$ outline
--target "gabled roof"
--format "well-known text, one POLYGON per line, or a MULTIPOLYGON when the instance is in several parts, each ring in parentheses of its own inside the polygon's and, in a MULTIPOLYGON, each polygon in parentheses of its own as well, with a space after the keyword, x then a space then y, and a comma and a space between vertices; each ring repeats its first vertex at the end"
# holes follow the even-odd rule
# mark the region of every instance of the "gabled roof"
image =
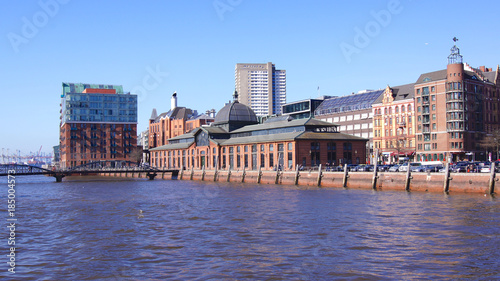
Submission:
POLYGON ((441 70, 427 73, 421 74, 415 83, 415 84, 419 84, 424 83, 435 81, 444 80, 447 78, 447 70, 445 69, 443 70, 441 70))
MULTIPOLYGON (((394 100, 394 102, 402 100, 413 99, 415 94, 414 89, 414 83, 410 83, 412 84, 408 84, 392 87, 391 89, 393 94, 394 100)), ((373 104, 379 104, 383 103, 383 101, 384 95, 380 95, 377 99, 373 104)))

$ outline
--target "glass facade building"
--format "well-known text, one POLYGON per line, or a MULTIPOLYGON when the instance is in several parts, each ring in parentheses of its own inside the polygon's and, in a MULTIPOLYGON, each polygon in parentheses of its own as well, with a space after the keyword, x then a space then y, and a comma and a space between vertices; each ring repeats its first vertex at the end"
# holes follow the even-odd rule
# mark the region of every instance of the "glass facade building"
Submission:
POLYGON ((137 95, 132 95, 124 92, 122 85, 87 84, 79 83, 62 83, 60 129, 60 168, 68 168, 86 164, 92 162, 110 160, 119 165, 120 161, 137 160, 130 158, 131 153, 137 146, 137 95))

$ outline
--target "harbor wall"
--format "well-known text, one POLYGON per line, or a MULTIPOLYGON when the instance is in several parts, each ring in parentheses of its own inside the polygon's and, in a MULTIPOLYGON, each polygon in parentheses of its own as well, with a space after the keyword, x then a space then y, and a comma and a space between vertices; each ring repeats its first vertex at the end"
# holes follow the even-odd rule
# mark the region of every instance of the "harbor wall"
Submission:
MULTIPOLYGON (((499 175, 486 173, 450 173, 447 178, 445 173, 415 173, 393 172, 352 172, 346 173, 342 172, 306 171, 276 171, 214 170, 182 170, 176 178, 170 173, 157 173, 154 179, 170 179, 219 182, 232 182, 262 184, 272 184, 306 186, 312 187, 331 188, 365 189, 431 192, 487 193, 495 192, 499 179, 499 175)), ((139 172, 124 174, 110 172, 99 174, 103 176, 109 176, 148 179, 147 172, 139 172)))

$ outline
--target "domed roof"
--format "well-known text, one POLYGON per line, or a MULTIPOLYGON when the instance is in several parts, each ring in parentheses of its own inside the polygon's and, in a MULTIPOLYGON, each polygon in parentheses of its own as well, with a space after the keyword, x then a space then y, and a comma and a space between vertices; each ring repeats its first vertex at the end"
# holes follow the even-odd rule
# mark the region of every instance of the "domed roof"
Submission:
POLYGON ((257 117, 251 108, 245 105, 238 102, 238 101, 234 101, 231 103, 227 104, 219 111, 215 117, 214 123, 222 123, 239 122, 243 122, 251 124, 254 123, 258 123, 257 117))

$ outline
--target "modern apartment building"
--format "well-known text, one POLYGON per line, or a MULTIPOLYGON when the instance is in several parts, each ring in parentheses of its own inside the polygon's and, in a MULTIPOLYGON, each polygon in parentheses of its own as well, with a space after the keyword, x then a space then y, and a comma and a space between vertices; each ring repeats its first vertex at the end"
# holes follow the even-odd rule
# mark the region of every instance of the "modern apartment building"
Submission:
POLYGON ((257 116, 264 116, 277 115, 281 114, 282 107, 286 102, 286 70, 276 70, 274 63, 269 62, 264 64, 242 63, 236 64, 235 73, 235 88, 239 97, 239 102, 248 106, 254 111, 257 116))
MULTIPOLYGON (((326 99, 318 106, 314 113, 315 118, 339 125, 339 132, 367 139, 369 140, 365 149, 362 154, 368 156, 368 159, 362 161, 368 163, 373 163, 373 121, 372 104, 383 94, 385 90, 365 90, 354 94, 326 99)), ((355 151, 356 154, 361 154, 359 151, 355 151)))
POLYGON ((396 163, 399 161, 413 160, 415 152, 415 119, 414 90, 414 84, 408 84, 394 87, 387 86, 383 94, 376 100, 372 106, 373 116, 373 136, 374 150, 379 152, 380 157, 379 160, 385 163, 396 163))
POLYGON ((282 106, 282 115, 290 116, 295 119, 314 118, 314 113, 318 106, 320 106, 323 101, 327 98, 332 98, 329 96, 325 96, 315 99, 309 99, 298 101, 287 103, 282 106))
POLYGON ((137 95, 125 94, 121 85, 86 84, 80 83, 62 83, 60 127, 60 168, 67 168, 102 160, 108 160, 119 161, 130 160, 129 154, 137 147, 137 95))
POLYGON ((420 75, 415 85, 415 102, 417 119, 416 144, 417 161, 432 161, 487 160, 488 156, 485 148, 481 147, 480 143, 488 134, 499 128, 500 122, 500 108, 499 67, 494 71, 490 68, 481 67, 476 69, 463 62, 463 58, 458 47, 454 45, 448 58, 448 64, 446 69, 420 75))

